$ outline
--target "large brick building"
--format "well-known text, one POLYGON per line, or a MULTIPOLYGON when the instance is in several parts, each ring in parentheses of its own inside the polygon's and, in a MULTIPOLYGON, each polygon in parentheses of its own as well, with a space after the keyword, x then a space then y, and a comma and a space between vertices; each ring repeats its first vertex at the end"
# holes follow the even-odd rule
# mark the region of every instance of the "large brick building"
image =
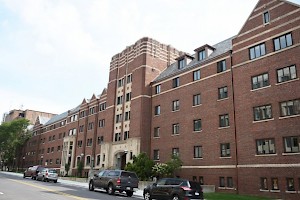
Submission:
POLYGON ((110 66, 108 87, 98 96, 94 95, 89 99, 85 99, 75 108, 47 120, 40 118, 36 121, 32 138, 24 149, 25 165, 40 164, 58 168, 65 174, 65 162, 71 165, 71 173, 75 174, 78 162, 83 160, 85 173, 91 168, 123 168, 127 162, 132 162, 132 157, 146 151, 156 162, 166 162, 174 154, 179 154, 184 166, 175 175, 196 180, 207 185, 215 185, 218 191, 269 196, 287 199, 300 199, 300 83, 299 79, 300 63, 300 6, 289 1, 279 0, 259 0, 249 17, 237 35, 213 45, 196 43, 193 55, 182 52, 149 38, 143 38, 113 57, 110 66))

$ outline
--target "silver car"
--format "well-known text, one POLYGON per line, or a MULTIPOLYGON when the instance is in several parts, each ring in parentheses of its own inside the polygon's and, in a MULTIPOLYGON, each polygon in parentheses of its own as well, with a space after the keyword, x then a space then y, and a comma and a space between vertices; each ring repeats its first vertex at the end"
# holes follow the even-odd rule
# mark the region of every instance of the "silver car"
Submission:
POLYGON ((52 182, 57 183, 58 177, 58 175, 56 169, 48 168, 44 168, 42 171, 37 174, 36 180, 49 181, 54 181, 52 182))

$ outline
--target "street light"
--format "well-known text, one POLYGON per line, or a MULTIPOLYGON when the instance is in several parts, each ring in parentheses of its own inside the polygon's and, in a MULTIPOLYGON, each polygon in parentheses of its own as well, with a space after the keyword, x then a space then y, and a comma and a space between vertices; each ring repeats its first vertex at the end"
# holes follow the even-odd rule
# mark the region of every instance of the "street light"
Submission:
POLYGON ((23 169, 24 167, 25 155, 24 157, 23 155, 22 166, 22 170, 25 170, 23 169))

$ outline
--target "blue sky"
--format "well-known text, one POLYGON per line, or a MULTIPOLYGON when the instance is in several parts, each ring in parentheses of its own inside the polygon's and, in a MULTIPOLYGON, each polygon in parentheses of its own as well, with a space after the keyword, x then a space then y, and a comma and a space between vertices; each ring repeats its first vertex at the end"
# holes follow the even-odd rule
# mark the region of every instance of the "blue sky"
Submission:
MULTIPOLYGON (((169 44, 178 49, 192 54, 194 49, 205 44, 212 45, 237 34, 254 7, 258 0, 216 0, 212 1, 196 0, 130 0, 126 1, 120 0, 0 0, 0 71, 1 75, 0 82, 0 115, 12 109, 31 109, 59 114, 75 107, 85 98, 90 98, 94 94, 99 95, 107 85, 111 57, 123 50, 145 36, 153 38, 164 44, 169 44)), ((299 4, 300 0, 296 0, 299 4)))

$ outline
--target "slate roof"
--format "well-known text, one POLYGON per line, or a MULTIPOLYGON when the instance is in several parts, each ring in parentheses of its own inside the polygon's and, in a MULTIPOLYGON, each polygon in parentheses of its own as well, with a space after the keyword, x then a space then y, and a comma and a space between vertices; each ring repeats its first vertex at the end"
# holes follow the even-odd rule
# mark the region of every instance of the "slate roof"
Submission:
MULTIPOLYGON (((196 59, 193 60, 186 66, 184 68, 178 69, 177 62, 176 62, 172 64, 168 67, 153 81, 154 83, 162 80, 177 74, 180 74, 181 72, 189 70, 197 66, 201 65, 201 63, 207 62, 207 61, 216 57, 222 54, 227 52, 232 49, 232 40, 235 36, 232 37, 227 39, 223 41, 212 46, 215 49, 206 59, 199 61, 196 59)), ((194 55, 193 55, 194 57, 196 56, 194 55)))
POLYGON ((44 125, 46 123, 51 119, 48 117, 39 116, 39 120, 40 124, 44 125))
POLYGON ((79 111, 80 106, 78 106, 74 108, 61 114, 57 115, 56 115, 50 119, 46 124, 45 122, 45 126, 52 124, 55 122, 57 122, 66 118, 67 117, 69 112, 71 113, 75 113, 75 112, 79 111))

